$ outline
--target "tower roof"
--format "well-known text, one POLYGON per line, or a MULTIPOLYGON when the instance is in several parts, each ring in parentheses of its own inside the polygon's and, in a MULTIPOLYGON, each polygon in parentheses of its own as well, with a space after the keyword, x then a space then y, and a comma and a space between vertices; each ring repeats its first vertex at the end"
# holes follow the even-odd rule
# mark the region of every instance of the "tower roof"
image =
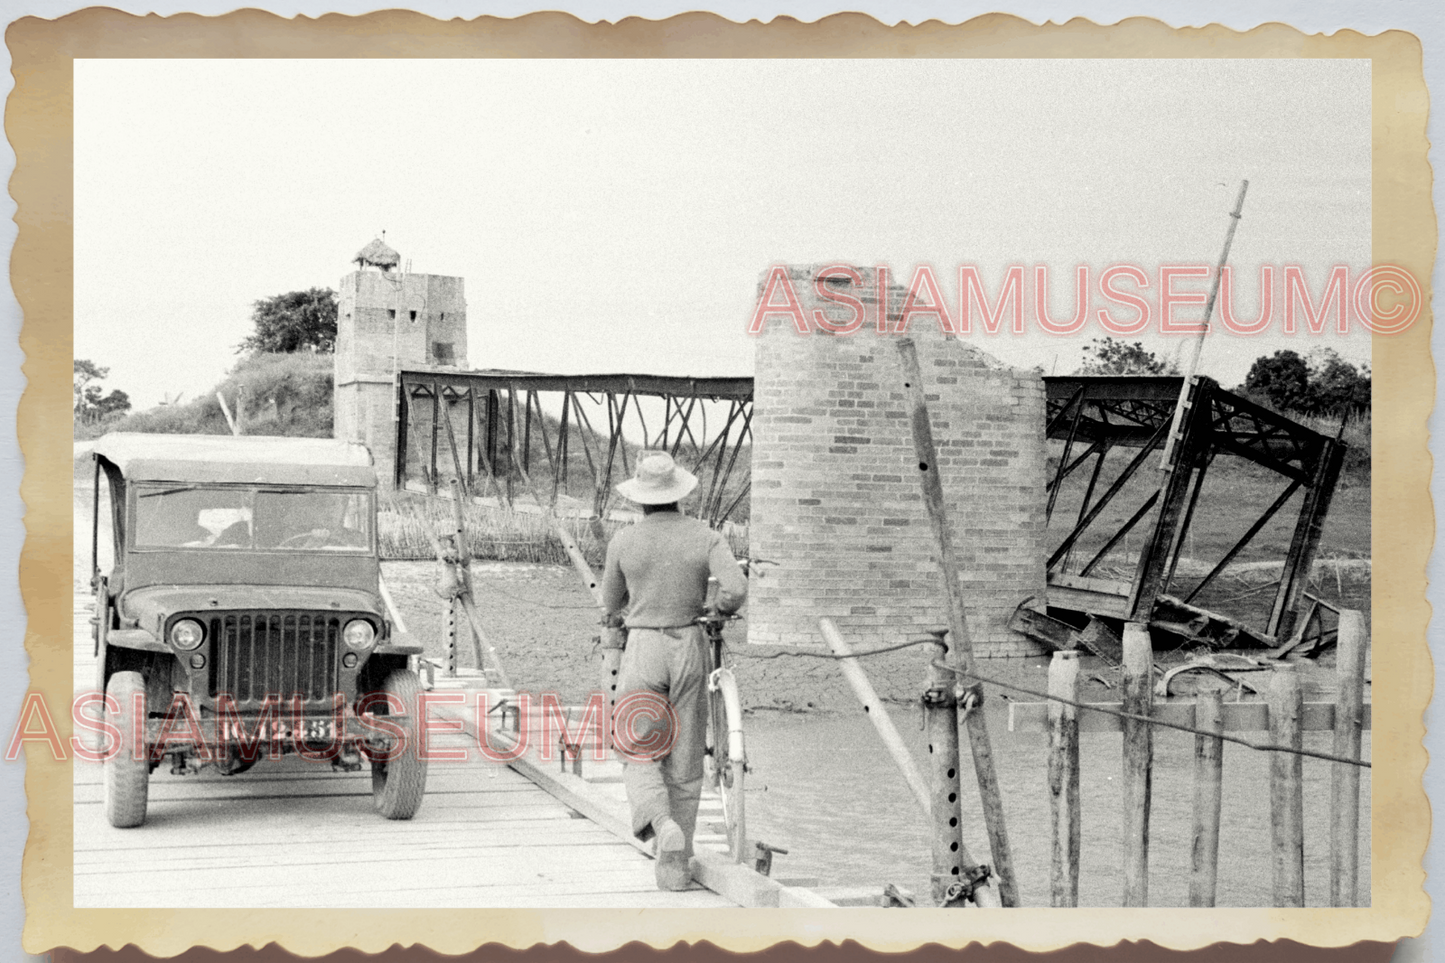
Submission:
POLYGON ((396 266, 399 262, 400 258, 398 253, 387 245, 379 238, 375 238, 359 251, 353 260, 363 266, 375 266, 380 268, 384 271, 396 266))

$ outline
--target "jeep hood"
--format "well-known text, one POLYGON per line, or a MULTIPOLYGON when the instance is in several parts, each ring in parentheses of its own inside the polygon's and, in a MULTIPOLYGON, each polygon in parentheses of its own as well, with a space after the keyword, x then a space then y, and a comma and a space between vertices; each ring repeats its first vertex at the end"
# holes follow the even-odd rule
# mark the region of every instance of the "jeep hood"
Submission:
POLYGON ((379 596, 355 589, 304 587, 258 586, 152 585, 124 593, 120 600, 120 612, 125 621, 134 620, 137 627, 159 634, 166 619, 177 612, 300 610, 322 612, 361 612, 384 618, 379 596))

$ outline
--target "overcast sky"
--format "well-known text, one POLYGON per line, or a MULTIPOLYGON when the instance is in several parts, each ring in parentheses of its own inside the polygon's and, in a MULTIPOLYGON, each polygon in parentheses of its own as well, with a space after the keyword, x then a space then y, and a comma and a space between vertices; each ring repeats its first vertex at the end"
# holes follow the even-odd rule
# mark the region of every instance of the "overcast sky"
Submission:
MULTIPOLYGON (((1368 61, 943 61, 113 60, 75 63, 75 353, 112 369, 110 381, 143 408, 178 390, 190 397, 214 385, 235 360, 255 300, 298 288, 337 286, 357 250, 382 231, 414 271, 466 278, 471 366, 564 372, 625 371, 704 375, 751 374, 755 342, 744 333, 768 264, 831 261, 889 265, 906 281, 915 264, 931 263, 955 305, 958 264, 978 264, 992 295, 1007 265, 1051 265, 1055 315, 1072 312, 1074 265, 1139 264, 1152 278, 1159 265, 1215 261, 1241 177, 1251 182, 1231 261, 1240 280, 1239 313, 1254 318, 1259 264, 1302 265, 1317 299, 1330 266, 1370 264, 1370 75, 1368 61)), ((1369 360, 1368 337, 1288 337, 1275 332, 1252 340, 1211 334, 1201 370, 1233 386, 1261 353, 1332 346, 1356 363, 1369 360)), ((981 347, 1004 360, 1066 374, 1080 364, 1080 346, 1105 333, 1092 325, 1076 338, 983 336, 981 347)), ((1160 354, 1174 355, 1181 338, 1141 337, 1160 354)))

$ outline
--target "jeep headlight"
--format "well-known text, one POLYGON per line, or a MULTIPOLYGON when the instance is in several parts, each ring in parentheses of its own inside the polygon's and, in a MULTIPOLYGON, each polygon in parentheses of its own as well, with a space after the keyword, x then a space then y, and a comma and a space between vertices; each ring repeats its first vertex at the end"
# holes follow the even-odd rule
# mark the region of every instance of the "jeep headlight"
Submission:
POLYGON ((169 640, 172 646, 183 651, 189 651, 198 648, 204 640, 205 634, 203 627, 198 621, 191 619, 181 619, 174 623, 170 629, 169 640))
POLYGON ((343 639, 350 648, 357 649, 364 649, 371 646, 375 638, 375 631, 368 621, 361 619, 349 621, 343 631, 343 639))

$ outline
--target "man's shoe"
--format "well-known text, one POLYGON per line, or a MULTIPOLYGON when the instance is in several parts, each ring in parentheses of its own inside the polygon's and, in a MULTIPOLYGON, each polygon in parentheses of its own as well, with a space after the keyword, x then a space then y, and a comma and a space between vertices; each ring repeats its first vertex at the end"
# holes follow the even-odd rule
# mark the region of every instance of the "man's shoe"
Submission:
POLYGON ((671 817, 662 817, 652 823, 657 841, 657 854, 655 864, 656 884, 660 890, 679 891, 687 889, 691 883, 691 874, 686 849, 686 838, 680 826, 671 817))
POLYGON ((691 886, 692 878, 687 854, 681 851, 659 853, 655 865, 656 882, 659 889, 669 891, 685 891, 691 886))

